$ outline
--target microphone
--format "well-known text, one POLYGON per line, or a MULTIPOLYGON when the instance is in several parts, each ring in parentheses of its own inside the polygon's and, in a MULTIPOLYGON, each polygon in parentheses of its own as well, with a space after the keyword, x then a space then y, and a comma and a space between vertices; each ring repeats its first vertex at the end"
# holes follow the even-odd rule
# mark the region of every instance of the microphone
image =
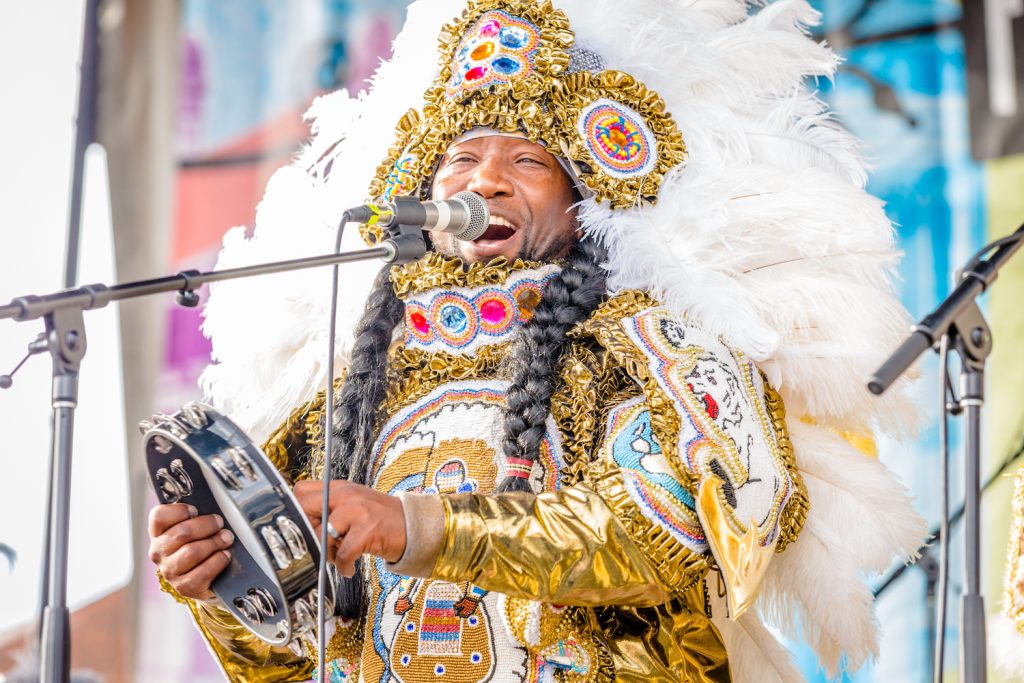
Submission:
POLYGON ((486 232, 490 219, 489 210, 483 197, 471 191, 462 191, 445 200, 420 201, 410 197, 397 197, 391 203, 375 204, 366 204, 347 211, 351 221, 385 226, 400 225, 420 227, 424 230, 448 233, 463 241, 475 240, 486 232))

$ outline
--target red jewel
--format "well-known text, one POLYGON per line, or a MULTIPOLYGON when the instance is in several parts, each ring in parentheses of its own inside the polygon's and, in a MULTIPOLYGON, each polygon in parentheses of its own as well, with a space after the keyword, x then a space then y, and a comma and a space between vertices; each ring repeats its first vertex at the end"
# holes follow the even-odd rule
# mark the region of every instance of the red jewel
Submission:
POLYGON ((415 312, 410 315, 411 322, 415 329, 422 334, 424 334, 428 332, 430 328, 424 315, 418 312, 415 312))
POLYGON ((488 70, 488 67, 484 66, 478 66, 469 70, 465 75, 465 80, 470 81, 474 81, 484 77, 488 70))
POLYGON ((494 299, 489 299, 481 304, 480 311, 482 319, 487 322, 492 324, 496 324, 504 320, 507 314, 507 309, 505 304, 498 300, 494 299))

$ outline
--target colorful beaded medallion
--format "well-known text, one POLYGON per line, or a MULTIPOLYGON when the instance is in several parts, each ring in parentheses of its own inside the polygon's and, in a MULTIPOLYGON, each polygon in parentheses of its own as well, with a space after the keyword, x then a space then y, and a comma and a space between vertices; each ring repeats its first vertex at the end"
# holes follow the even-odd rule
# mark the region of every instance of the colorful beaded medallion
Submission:
POLYGON ((626 106, 608 99, 600 99, 583 110, 578 121, 578 130, 593 158, 607 174, 619 178, 629 178, 647 174, 653 169, 657 160, 657 141, 638 113, 626 106))
POLYGON ((475 288, 459 288, 426 292, 411 297, 405 304, 405 343, 407 347, 430 351, 469 352, 483 345, 508 341, 516 328, 530 319, 542 295, 544 286, 557 273, 557 266, 550 266, 534 271, 523 271, 512 275, 504 285, 475 288))
POLYGON ((540 30, 534 24, 501 10, 492 10, 482 15, 461 41, 453 57, 451 78, 447 84, 446 93, 449 99, 455 100, 470 92, 487 88, 496 84, 507 84, 515 78, 527 76, 535 72, 535 56, 541 41, 540 30))

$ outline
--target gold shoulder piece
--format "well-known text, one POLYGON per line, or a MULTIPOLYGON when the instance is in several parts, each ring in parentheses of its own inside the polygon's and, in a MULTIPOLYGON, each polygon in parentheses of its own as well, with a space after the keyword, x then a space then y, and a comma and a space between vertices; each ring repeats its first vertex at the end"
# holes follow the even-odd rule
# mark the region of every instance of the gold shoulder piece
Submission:
POLYGON ((696 510, 712 553, 718 564, 726 584, 729 617, 734 620, 740 617, 755 601, 766 572, 769 562, 774 554, 777 539, 766 547, 758 543, 758 529, 756 521, 752 519, 745 534, 741 536, 736 533, 728 521, 728 516, 723 508, 724 503, 723 482, 716 476, 711 476, 700 483, 696 503, 696 510))

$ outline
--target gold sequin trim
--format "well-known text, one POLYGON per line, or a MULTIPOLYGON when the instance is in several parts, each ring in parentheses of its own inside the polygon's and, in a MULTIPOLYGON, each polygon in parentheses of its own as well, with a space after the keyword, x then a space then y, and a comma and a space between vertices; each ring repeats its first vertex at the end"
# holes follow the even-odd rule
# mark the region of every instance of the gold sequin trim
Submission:
POLYGON ((1015 486, 1011 506, 1011 518, 1006 566, 1004 577, 1002 604, 1002 614, 1013 622, 1018 632, 1024 637, 1024 465, 1017 470, 1015 478, 1015 486))
POLYGON ((786 411, 781 395, 772 387, 763 376, 765 408, 777 441, 779 454, 791 479, 794 490, 781 515, 779 524, 780 532, 776 551, 781 552, 791 543, 796 541, 805 523, 810 504, 805 484, 799 471, 793 446, 786 424, 786 411))
POLYGON ((503 284, 513 272, 542 268, 544 263, 516 259, 510 262, 504 257, 498 257, 486 263, 474 263, 467 265, 459 258, 447 257, 436 252, 429 252, 426 256, 410 264, 393 267, 391 273, 391 280, 396 296, 403 299, 409 295, 440 288, 458 287, 469 288, 503 284))
MULTIPOLYGON (((325 648, 325 661, 329 663, 338 660, 349 664, 349 671, 346 680, 355 681, 359 680, 364 641, 365 622, 361 619, 340 621, 325 648)), ((303 643, 308 659, 315 663, 318 658, 318 652, 314 642, 304 639, 303 643)), ((326 680, 332 679, 329 672, 326 680)))
POLYGON ((158 580, 161 591, 169 595, 179 604, 189 604, 189 600, 185 598, 168 582, 159 569, 156 572, 156 576, 158 580))
POLYGON ((687 591, 703 579, 714 562, 710 553, 698 554, 683 545, 667 530, 651 523, 630 496, 624 484, 622 471, 600 462, 592 465, 591 483, 623 525, 629 536, 643 552, 659 576, 674 592, 681 593, 687 591))
POLYGON ((500 367, 507 359, 509 343, 481 347, 473 356, 454 355, 443 352, 430 352, 402 347, 393 348, 390 363, 393 375, 387 397, 383 406, 385 415, 389 417, 447 382, 495 377, 500 367))

